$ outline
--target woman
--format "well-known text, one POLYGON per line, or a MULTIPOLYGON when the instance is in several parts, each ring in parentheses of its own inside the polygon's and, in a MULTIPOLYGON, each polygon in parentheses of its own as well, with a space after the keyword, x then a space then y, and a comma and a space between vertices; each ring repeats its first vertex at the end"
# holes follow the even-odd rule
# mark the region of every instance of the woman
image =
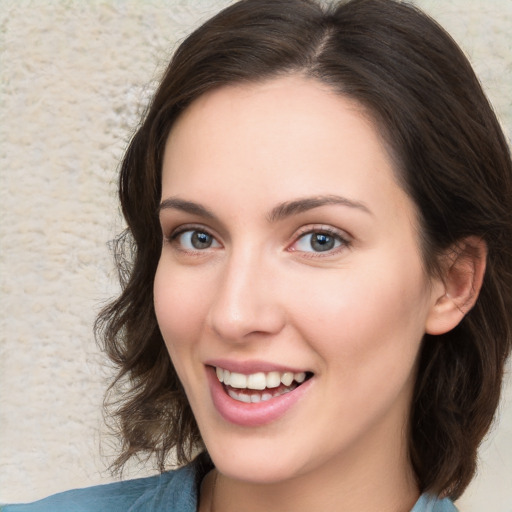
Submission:
POLYGON ((121 203, 128 227, 124 243, 134 253, 121 296, 102 313, 98 325, 108 353, 119 368, 117 383, 126 393, 116 413, 124 442, 119 468, 134 454, 156 454, 162 469, 172 448, 182 469, 148 479, 70 492, 27 506, 27 510, 311 510, 448 511, 474 475, 477 447, 490 426, 499 398, 503 369, 511 344, 512 260, 512 166, 503 134, 468 62, 447 34, 415 8, 389 0, 356 0, 326 9, 308 1, 244 1, 234 4, 198 29, 179 48, 123 161, 120 182, 121 203), (187 466, 197 450, 204 452, 187 466))

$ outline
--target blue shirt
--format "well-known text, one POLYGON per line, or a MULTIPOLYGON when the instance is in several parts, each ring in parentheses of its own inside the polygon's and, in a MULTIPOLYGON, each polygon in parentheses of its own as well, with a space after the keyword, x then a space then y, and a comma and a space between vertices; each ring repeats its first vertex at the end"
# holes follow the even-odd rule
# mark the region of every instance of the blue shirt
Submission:
MULTIPOLYGON (((0 512, 197 512, 199 482, 198 474, 198 464, 197 459, 192 463, 175 471, 166 472, 156 476, 73 490, 60 493, 30 504, 20 504, 0 506, 0 512)), ((423 494, 410 512, 458 512, 450 499, 439 499, 431 495, 423 494)))

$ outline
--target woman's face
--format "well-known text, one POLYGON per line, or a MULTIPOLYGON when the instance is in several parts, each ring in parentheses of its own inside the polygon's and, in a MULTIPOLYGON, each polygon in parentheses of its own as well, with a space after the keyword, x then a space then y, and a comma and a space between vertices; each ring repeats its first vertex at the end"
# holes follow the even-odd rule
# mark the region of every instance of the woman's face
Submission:
POLYGON ((405 460, 406 425, 415 375, 415 361, 434 300, 419 252, 415 206, 395 181, 393 165, 373 124, 354 102, 335 94, 317 82, 294 76, 250 85, 228 86, 203 95, 184 112, 169 135, 164 156, 160 219, 165 240, 154 284, 155 307, 159 325, 210 455, 220 472, 233 478, 255 482, 275 482, 334 468, 338 471, 373 461, 405 460))

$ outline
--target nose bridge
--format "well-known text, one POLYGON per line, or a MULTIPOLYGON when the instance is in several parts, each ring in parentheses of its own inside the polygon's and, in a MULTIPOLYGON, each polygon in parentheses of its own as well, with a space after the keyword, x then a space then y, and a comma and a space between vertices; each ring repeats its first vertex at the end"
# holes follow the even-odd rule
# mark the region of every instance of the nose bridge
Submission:
POLYGON ((238 250, 233 250, 226 260, 220 276, 217 290, 209 315, 209 322, 212 328, 221 338, 231 341, 244 341, 248 335, 257 333, 264 334, 275 334, 282 329, 284 320, 281 309, 278 304, 272 288, 272 272, 270 263, 263 253, 247 246, 238 250))

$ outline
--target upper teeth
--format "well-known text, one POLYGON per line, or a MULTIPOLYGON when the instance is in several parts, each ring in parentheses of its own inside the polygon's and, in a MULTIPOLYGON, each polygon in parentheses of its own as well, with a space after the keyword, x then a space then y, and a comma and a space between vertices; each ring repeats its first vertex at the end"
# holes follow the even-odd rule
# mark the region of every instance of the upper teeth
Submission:
POLYGON ((262 372, 247 375, 229 371, 216 366, 216 373, 219 381, 234 388, 243 389, 247 389, 262 390, 266 388, 275 388, 282 384, 286 386, 290 386, 294 380, 298 383, 302 383, 306 377, 306 372, 295 373, 291 372, 279 372, 275 371, 266 373, 262 372))

